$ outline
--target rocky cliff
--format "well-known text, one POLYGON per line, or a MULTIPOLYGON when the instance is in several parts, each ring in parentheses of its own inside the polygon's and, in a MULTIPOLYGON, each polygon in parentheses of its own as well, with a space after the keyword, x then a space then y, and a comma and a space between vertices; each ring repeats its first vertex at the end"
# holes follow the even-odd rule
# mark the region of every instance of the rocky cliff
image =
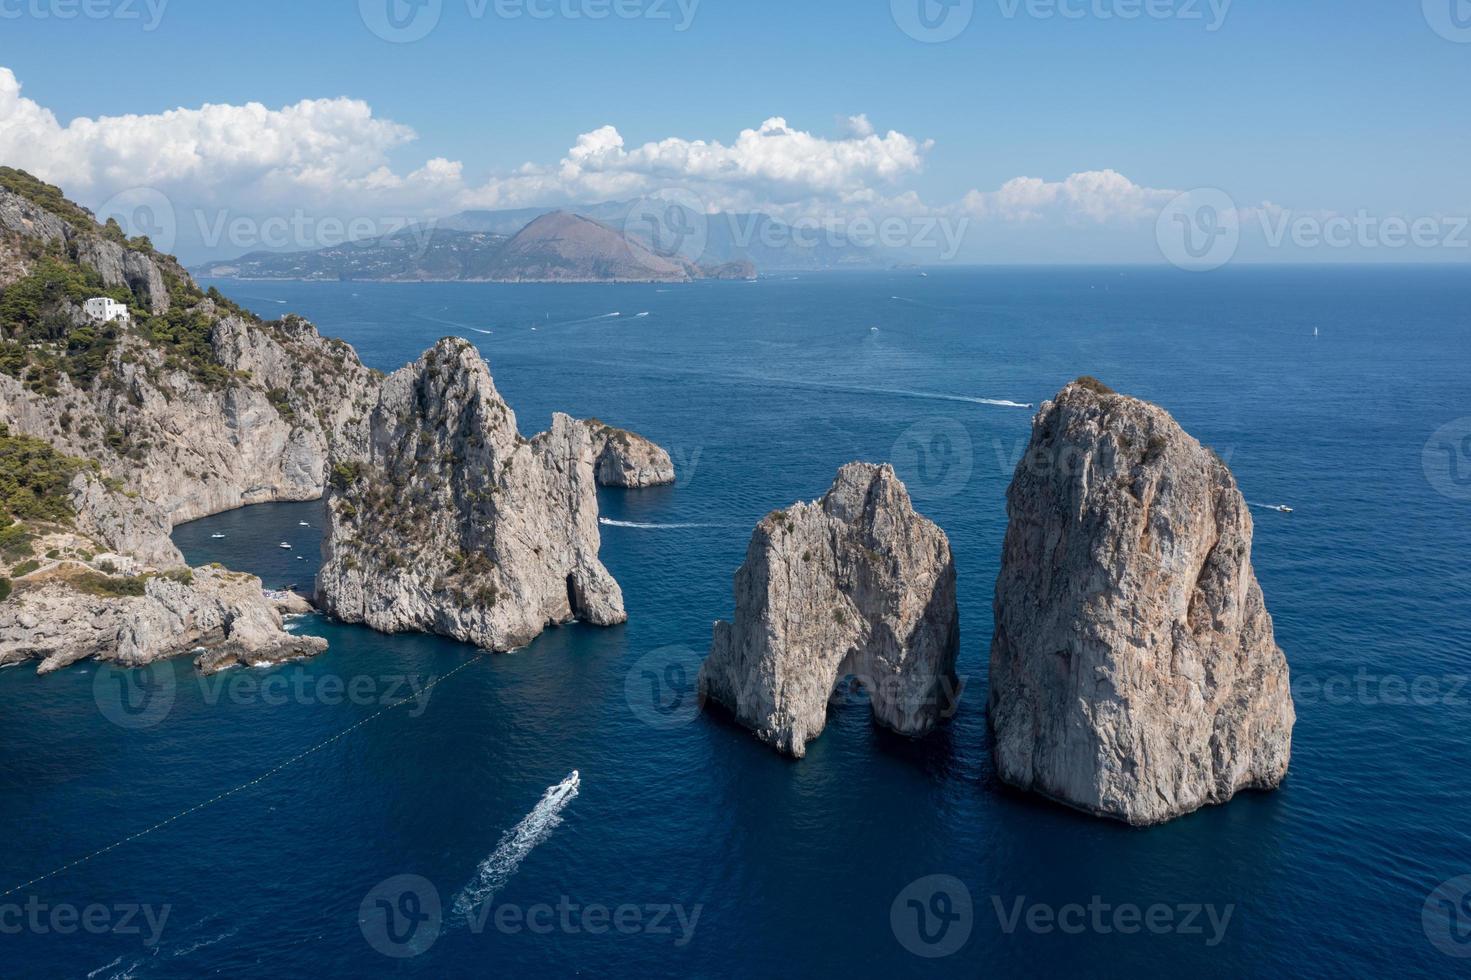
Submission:
POLYGON ((668 452, 650 440, 627 430, 610 426, 596 419, 590 419, 580 423, 587 429, 595 459, 595 476, 600 486, 623 488, 644 488, 675 483, 676 478, 675 469, 668 452))
POLYGON ((45 673, 91 657, 131 666, 202 649, 211 668, 310 655, 326 648, 324 641, 293 636, 284 630, 282 616, 263 594, 259 579, 214 568, 189 570, 169 537, 170 523, 162 509, 123 489, 91 463, 59 454, 44 441, 11 433, 0 424, 0 666, 36 658, 45 673))
POLYGON ((621 589, 601 563, 593 446, 588 426, 558 414, 550 431, 528 440, 520 435, 514 414, 496 390, 488 368, 471 343, 448 338, 386 380, 368 421, 366 457, 334 466, 328 494, 329 521, 317 589, 319 605, 333 616, 388 632, 423 631, 449 636, 496 652, 528 644, 547 627, 578 619, 601 626, 625 621, 621 589))
POLYGON ((259 578, 212 567, 164 575, 120 576, 101 574, 83 564, 69 562, 28 582, 0 607, 0 665, 40 659, 39 673, 48 673, 89 657, 133 668, 159 659, 201 651, 200 666, 211 671, 238 664, 255 665, 314 655, 326 649, 326 640, 285 633, 281 615, 263 595, 259 578))
POLYGON ((1287 667, 1251 565, 1252 518, 1231 474, 1219 457, 1192 438, 1164 411, 1084 378, 1043 406, 1008 494, 1009 523, 995 599, 996 626, 990 666, 990 713, 998 770, 1003 780, 1092 813, 1142 825, 1165 821, 1244 790, 1276 788, 1287 772, 1294 718, 1287 667))
POLYGON ((103 225, 52 187, 20 171, 0 167, 0 583, 0 663, 36 658, 47 671, 91 656, 130 665, 203 648, 202 670, 315 653, 324 642, 290 635, 257 579, 216 569, 188 570, 169 536, 176 522, 264 500, 314 498, 322 493, 329 451, 344 459, 364 450, 361 422, 379 383, 345 343, 320 337, 310 325, 294 317, 266 324, 214 292, 203 293, 172 258, 157 252, 145 238, 128 239, 114 222, 103 225), (83 314, 82 304, 102 295, 128 307, 128 320, 97 324, 83 314))
POLYGON ((99 225, 85 212, 31 177, 0 168, 0 419, 14 431, 43 439, 69 455, 86 458, 166 513, 176 523, 262 501, 312 499, 322 494, 329 452, 347 453, 362 441, 352 426, 367 412, 378 381, 346 343, 324 338, 298 317, 265 323, 215 293, 206 296, 171 257, 154 252, 146 240, 126 240, 114 224, 99 225), (81 312, 82 303, 93 295, 114 298, 132 308, 131 323, 92 324, 81 312))
POLYGON ((876 721, 900 733, 917 736, 930 730, 947 712, 956 693, 955 662, 958 650, 956 574, 947 538, 938 527, 914 511, 906 489, 890 467, 855 463, 844 467, 824 499, 772 513, 758 525, 735 581, 734 622, 716 622, 712 647, 700 675, 701 694, 726 706, 761 739, 798 758, 825 726, 829 699, 840 679, 855 676, 868 693, 876 721))

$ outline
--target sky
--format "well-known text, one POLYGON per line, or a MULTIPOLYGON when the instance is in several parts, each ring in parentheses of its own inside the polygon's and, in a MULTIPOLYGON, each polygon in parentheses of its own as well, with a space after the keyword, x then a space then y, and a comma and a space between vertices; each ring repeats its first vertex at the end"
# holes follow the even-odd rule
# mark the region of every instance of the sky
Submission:
POLYGON ((1464 261, 1471 258, 1471 168, 1471 3, 1466 0, 322 0, 0 0, 0 162, 33 171, 100 213, 169 215, 156 225, 186 259, 319 244, 464 210, 561 205, 664 195, 711 210, 761 210, 789 220, 877 235, 894 230, 922 262, 1162 262, 1211 267, 1224 241, 1240 261, 1464 261))

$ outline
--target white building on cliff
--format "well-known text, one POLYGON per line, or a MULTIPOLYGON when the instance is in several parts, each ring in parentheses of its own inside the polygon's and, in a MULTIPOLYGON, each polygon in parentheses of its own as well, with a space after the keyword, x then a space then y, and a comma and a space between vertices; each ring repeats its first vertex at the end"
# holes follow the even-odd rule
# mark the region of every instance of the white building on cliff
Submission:
POLYGON ((124 304, 110 298, 102 297, 87 299, 84 304, 84 310, 87 316, 95 322, 104 323, 116 320, 122 323, 127 323, 130 318, 128 307, 124 304))

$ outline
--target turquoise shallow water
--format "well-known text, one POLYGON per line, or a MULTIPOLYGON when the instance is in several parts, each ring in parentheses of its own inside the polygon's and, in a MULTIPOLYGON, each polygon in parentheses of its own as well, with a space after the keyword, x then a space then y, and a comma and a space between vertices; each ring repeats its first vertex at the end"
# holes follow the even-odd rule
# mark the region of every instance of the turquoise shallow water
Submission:
MULTIPOLYGON (((0 674, 0 890, 38 876, 296 760, 264 780, 0 902, 83 906, 170 908, 156 944, 114 927, 65 934, 48 923, 0 933, 0 975, 398 974, 422 976, 1069 975, 1447 975, 1464 969, 1462 933, 1426 931, 1421 911, 1438 884, 1471 873, 1470 684, 1471 421, 1470 276, 1442 269, 1238 269, 1201 277, 1129 268, 828 275, 683 287, 219 283, 266 317, 297 310, 355 345, 368 364, 392 371, 447 333, 476 341, 528 434, 559 410, 627 425, 670 447, 682 472, 677 488, 603 495, 603 556, 627 594, 627 627, 556 629, 518 655, 490 658, 434 637, 389 637, 308 617, 296 625, 333 643, 317 661, 200 684, 183 662, 158 671, 169 709, 147 728, 115 724, 115 678, 88 666, 42 679, 18 668, 0 674), (1286 786, 1141 833, 1009 792, 995 781, 985 723, 986 663, 1008 478, 1029 434, 1030 411, 981 402, 1039 403, 1082 372, 1159 403, 1228 459, 1250 501, 1294 506, 1292 516, 1258 510, 1255 562, 1299 691, 1293 770, 1286 786), (919 742, 882 732, 847 698, 802 763, 783 760, 720 716, 691 714, 681 699, 716 618, 731 614, 730 584, 755 520, 772 508, 822 494, 840 463, 892 459, 921 509, 948 531, 958 560, 966 690, 952 723, 919 742), (506 917, 475 931, 448 915, 456 895, 484 872, 506 917), (575 768, 582 779, 575 799, 538 803, 575 768), (381 709, 439 677, 425 700, 381 709), (420 921, 440 901, 446 922, 420 921)), ((316 566, 320 504, 257 507, 178 528, 186 555, 259 573, 273 586, 310 583, 316 566)))

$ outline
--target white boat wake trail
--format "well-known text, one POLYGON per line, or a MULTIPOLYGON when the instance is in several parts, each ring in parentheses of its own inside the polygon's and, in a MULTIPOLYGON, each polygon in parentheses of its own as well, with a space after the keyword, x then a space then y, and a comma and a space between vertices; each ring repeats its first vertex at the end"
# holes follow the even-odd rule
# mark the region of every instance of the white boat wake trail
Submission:
POLYGON ((560 812, 579 794, 580 774, 576 770, 560 783, 548 789, 534 808, 513 828, 505 833, 496 849, 477 869, 476 877, 466 885, 456 898, 453 907, 453 916, 471 924, 477 911, 487 907, 494 897, 514 875, 525 858, 535 847, 547 839, 561 822, 560 812))
MULTIPOLYGON (((867 389, 875 393, 926 400, 958 402, 997 407, 1023 409, 1033 409, 1034 405, 1010 400, 964 396, 939 393, 894 389, 867 389)), ((861 392, 866 389, 855 389, 854 391, 861 392)))
POLYGON ((606 518, 600 518, 599 523, 605 526, 635 529, 675 529, 708 528, 714 525, 697 523, 646 523, 622 521, 606 518))

